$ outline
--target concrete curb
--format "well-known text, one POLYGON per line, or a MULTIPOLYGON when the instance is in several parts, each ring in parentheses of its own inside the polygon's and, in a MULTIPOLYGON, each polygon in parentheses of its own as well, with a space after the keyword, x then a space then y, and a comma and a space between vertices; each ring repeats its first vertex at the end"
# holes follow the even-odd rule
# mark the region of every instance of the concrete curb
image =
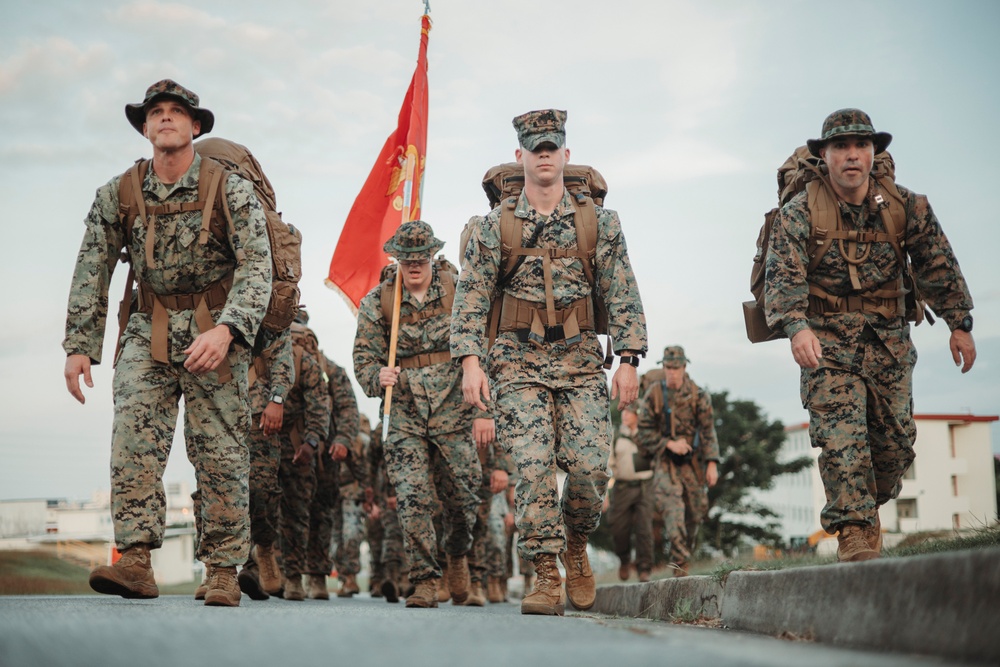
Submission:
POLYGON ((935 655, 955 659, 1000 662, 1000 549, 986 549, 844 564, 797 568, 771 572, 734 571, 722 587, 710 576, 660 580, 643 584, 599 586, 592 612, 669 621, 674 613, 688 611, 719 619, 730 628, 774 635, 788 633, 826 643, 887 651, 935 655))

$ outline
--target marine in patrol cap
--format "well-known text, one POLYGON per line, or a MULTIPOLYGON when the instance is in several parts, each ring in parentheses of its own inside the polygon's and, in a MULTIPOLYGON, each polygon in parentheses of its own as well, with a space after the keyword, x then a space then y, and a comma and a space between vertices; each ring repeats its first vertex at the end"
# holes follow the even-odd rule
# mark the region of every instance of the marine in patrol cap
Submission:
POLYGON ((200 101, 198 95, 170 79, 165 79, 151 85, 147 90, 143 101, 139 103, 126 105, 125 112, 130 124, 142 135, 146 116, 146 109, 151 104, 167 97, 178 99, 188 108, 193 119, 201 122, 199 137, 209 133, 214 125, 214 114, 209 110, 199 106, 200 101))
POLYGON ((530 151, 534 151, 538 146, 545 142, 553 143, 557 148, 565 147, 565 124, 567 112, 563 110, 550 109, 527 112, 514 118, 512 122, 517 133, 520 146, 530 151))
POLYGON ((679 346, 667 346, 664 350, 663 357, 660 363, 667 368, 680 368, 685 366, 690 361, 686 356, 683 347, 679 346))
POLYGON ((383 245, 383 250, 386 254, 394 257, 398 260, 409 260, 433 257, 438 251, 442 249, 445 243, 436 237, 430 225, 423 221, 415 220, 401 224, 394 235, 383 245))
POLYGON ((807 144, 810 151, 815 157, 821 157, 820 152, 827 142, 839 137, 850 136, 870 137, 874 145, 874 153, 878 154, 886 150, 892 139, 891 134, 884 132, 876 132, 868 115, 860 109, 848 108, 833 112, 826 118, 823 124, 821 138, 808 140, 807 144))

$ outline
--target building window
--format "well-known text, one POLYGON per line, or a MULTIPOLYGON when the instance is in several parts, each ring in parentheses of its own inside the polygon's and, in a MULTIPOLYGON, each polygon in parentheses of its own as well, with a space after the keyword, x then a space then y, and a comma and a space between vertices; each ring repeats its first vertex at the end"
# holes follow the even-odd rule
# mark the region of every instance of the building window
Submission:
POLYGON ((951 477, 951 481, 953 496, 956 497, 959 495, 958 489, 958 485, 957 476, 953 475, 951 477))
POLYGON ((917 506, 916 499, 901 499, 897 499, 897 515, 899 519, 904 519, 917 518, 917 506))
POLYGON ((911 464, 905 472, 902 479, 908 480, 912 480, 916 479, 915 472, 915 463, 911 463, 911 464))

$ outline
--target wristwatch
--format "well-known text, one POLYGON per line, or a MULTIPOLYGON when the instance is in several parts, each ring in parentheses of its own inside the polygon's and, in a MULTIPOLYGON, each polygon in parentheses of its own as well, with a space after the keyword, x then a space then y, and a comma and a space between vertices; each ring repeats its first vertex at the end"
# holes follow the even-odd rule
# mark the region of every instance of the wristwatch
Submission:
POLYGON ((283 404, 283 397, 280 395, 276 394, 271 396, 270 401, 271 402, 278 404, 283 404))
POLYGON ((306 444, 307 444, 314 449, 314 450, 318 448, 318 444, 315 440, 309 439, 310 440, 306 440, 306 444))
POLYGON ((971 315, 965 315, 959 323, 955 328, 962 331, 967 332, 971 332, 973 328, 973 319, 971 315))
POLYGON ((634 367, 638 367, 640 362, 639 356, 635 355, 626 355, 624 356, 620 356, 620 364, 629 364, 634 367))

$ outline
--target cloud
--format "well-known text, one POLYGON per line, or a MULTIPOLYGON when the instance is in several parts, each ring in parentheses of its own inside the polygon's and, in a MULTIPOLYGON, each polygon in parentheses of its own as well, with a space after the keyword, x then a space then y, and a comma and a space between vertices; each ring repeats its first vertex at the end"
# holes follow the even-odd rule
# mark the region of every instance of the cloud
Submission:
POLYGON ((18 98, 31 97, 41 97, 49 99, 65 95, 66 89, 73 88, 79 79, 89 76, 107 67, 113 58, 112 49, 107 43, 99 42, 86 46, 79 46, 65 37, 53 36, 39 42, 22 42, 20 49, 0 64, 0 95, 8 104, 16 93, 18 98))
POLYGON ((734 173, 744 170, 746 166, 740 158, 689 135, 678 134, 662 139, 652 146, 634 152, 620 151, 608 161, 602 165, 602 169, 615 174, 616 180, 633 188, 640 188, 656 184, 686 181, 734 173))

